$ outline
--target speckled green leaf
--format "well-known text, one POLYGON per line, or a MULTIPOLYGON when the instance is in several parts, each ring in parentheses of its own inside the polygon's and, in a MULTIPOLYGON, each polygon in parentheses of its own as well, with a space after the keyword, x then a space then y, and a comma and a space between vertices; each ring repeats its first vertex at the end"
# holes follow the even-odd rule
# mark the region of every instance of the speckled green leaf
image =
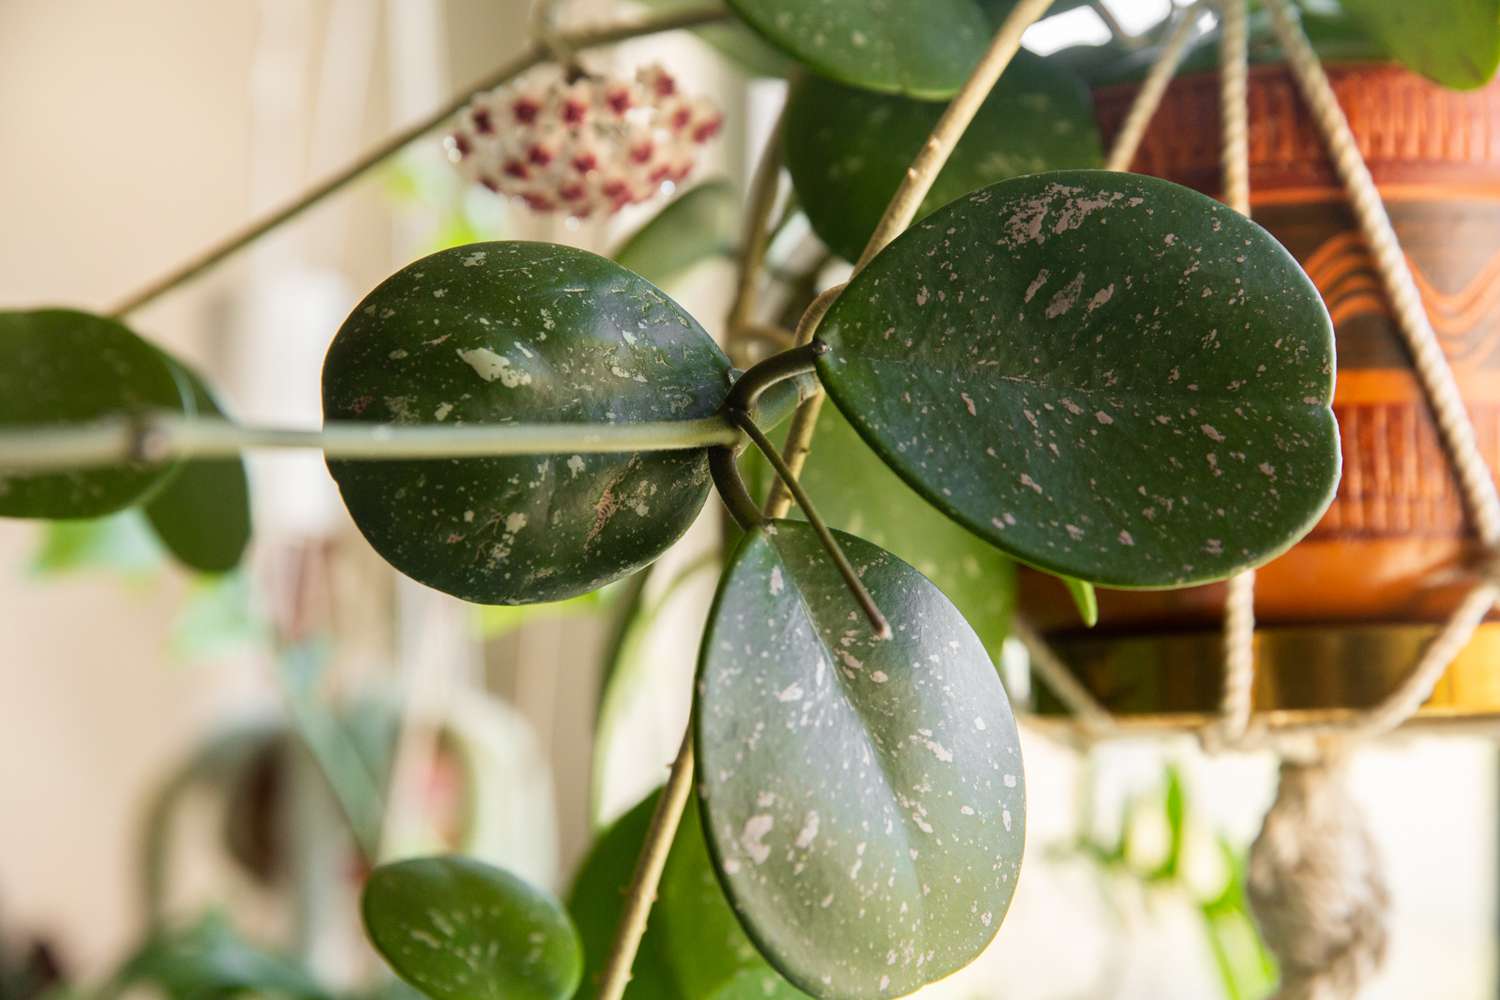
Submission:
MULTIPOLYGON (((913 160, 947 105, 853 89, 816 77, 806 77, 793 88, 784 125, 786 160, 799 198, 817 235, 835 252, 852 261, 858 257, 913 160)), ((958 197, 996 180, 1051 169, 1098 166, 1101 161, 1100 141, 1087 90, 1075 77, 1038 56, 1019 52, 963 136, 918 211, 919 218, 958 197)))
MULTIPOLYGON (((162 410, 191 412, 188 388, 180 382, 162 353, 114 320, 73 310, 49 309, 34 312, 0 312, 0 429, 13 431, 36 425, 85 424, 107 418, 162 410)), ((176 470, 175 464, 126 464, 46 474, 0 473, 0 516, 36 518, 96 517, 128 507, 160 487, 176 470)))
POLYGON ((613 255, 617 263, 658 285, 664 285, 694 265, 715 256, 733 252, 739 222, 738 199, 731 185, 725 180, 714 180, 696 186, 667 205, 653 218, 633 234, 613 255))
POLYGON ((839 540, 895 631, 892 640, 876 639, 807 525, 780 520, 747 534, 731 560, 716 599, 701 651, 695 721, 704 829, 719 876, 746 930, 772 964, 796 985, 818 997, 865 998, 904 995, 967 964, 989 943, 1006 912, 1016 884, 1024 840, 1024 795, 1018 734, 1003 688, 981 642, 953 605, 917 571, 870 543, 839 532, 839 540))
POLYGON ((1472 89, 1487 85, 1500 65, 1500 0, 1343 0, 1344 6, 1360 20, 1373 37, 1392 52, 1407 67, 1449 88, 1472 89))
MULTIPOLYGON (((727 392, 729 361, 695 321, 660 290, 612 262, 581 250, 541 243, 479 243, 434 254, 399 271, 358 305, 331 345, 322 374, 326 418, 394 424, 526 423, 612 423, 700 418, 714 414, 727 392)), ((354 520, 371 544, 397 569, 430 586, 474 602, 504 604, 559 600, 597 588, 652 561, 685 531, 704 503, 710 485, 705 450, 626 454, 564 454, 482 459, 328 463, 354 520)))
POLYGON ((991 26, 973 0, 822 0, 728 0, 729 6, 766 39, 818 73, 841 82, 868 89, 930 99, 945 99, 957 91, 987 48, 991 26))
POLYGON ((368 937, 399 976, 434 1000, 472 1000, 481 996, 512 1000, 568 1000, 580 981, 582 961, 578 937, 562 905, 549 894, 508 873, 462 856, 413 859, 380 866, 369 876, 362 898, 362 913, 368 937))
MULTIPOLYGON (((179 562, 202 573, 224 573, 237 566, 249 541, 251 529, 249 488, 243 459, 236 457, 224 459, 194 460, 183 463, 179 473, 145 504, 145 513, 159 539, 179 562)), ((192 392, 196 413, 219 418, 225 415, 203 380, 188 367, 174 361, 175 367, 192 392)))
MULTIPOLYGON (((626 1000, 691 1000, 715 996, 745 973, 760 986, 769 986, 761 1000, 804 996, 768 967, 746 938, 727 903, 710 865, 695 805, 690 803, 670 852, 658 894, 632 972, 626 1000)), ((618 925, 623 900, 660 794, 655 791, 614 823, 599 839, 581 868, 569 896, 568 907, 578 927, 585 953, 585 974, 577 998, 584 1000, 596 996, 596 985, 618 925)))
POLYGON ((1275 556, 1308 530, 1331 501, 1339 473, 1338 431, 1330 408, 1335 370, 1331 324, 1316 290, 1290 255, 1264 230, 1216 201, 1160 179, 1102 172, 1061 172, 1001 181, 940 210, 897 240, 854 280, 829 313, 820 331, 832 350, 819 361, 819 374, 839 407, 884 459, 927 499, 1001 548, 1044 569, 1112 586, 1178 586, 1216 580, 1275 556))
MULTIPOLYGON (((799 478, 827 523, 884 548, 913 566, 934 583, 954 603, 978 635, 997 663, 1015 605, 1016 564, 999 550, 938 511, 885 466, 834 407, 825 405, 820 410, 811 454, 799 478)), ((746 453, 753 481, 768 483, 772 473, 758 453, 746 453)))

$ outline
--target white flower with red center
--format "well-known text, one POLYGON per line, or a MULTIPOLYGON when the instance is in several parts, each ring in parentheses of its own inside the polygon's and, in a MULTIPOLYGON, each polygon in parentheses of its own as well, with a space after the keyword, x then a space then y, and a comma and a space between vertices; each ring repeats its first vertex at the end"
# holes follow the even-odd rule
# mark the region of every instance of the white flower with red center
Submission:
POLYGON ((641 67, 633 81, 585 78, 568 80, 557 66, 546 67, 488 93, 474 97, 447 139, 448 155, 465 177, 500 194, 516 197, 538 212, 560 211, 581 219, 598 212, 609 214, 626 205, 651 200, 669 184, 678 184, 692 172, 699 149, 722 130, 724 116, 709 100, 681 96, 676 80, 660 65, 641 67))

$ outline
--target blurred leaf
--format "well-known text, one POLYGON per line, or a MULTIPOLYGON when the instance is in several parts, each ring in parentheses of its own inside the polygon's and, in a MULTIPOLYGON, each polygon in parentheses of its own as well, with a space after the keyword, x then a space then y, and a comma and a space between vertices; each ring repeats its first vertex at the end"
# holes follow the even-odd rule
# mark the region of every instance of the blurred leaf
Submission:
MULTIPOLYGON (((731 22, 704 26, 694 30, 696 35, 723 55, 731 62, 752 76, 783 77, 790 75, 798 67, 795 62, 767 43, 742 24, 731 22)), ((663 11, 675 8, 686 8, 692 5, 692 0, 640 0, 646 7, 663 11)))
POLYGON ((35 576, 48 577, 85 570, 107 570, 141 578, 159 571, 165 565, 164 551, 139 509, 128 510, 96 519, 49 521, 42 526, 40 543, 30 558, 28 571, 35 576))
MULTIPOLYGON (((218 459, 194 459, 183 462, 177 474, 145 503, 145 513, 159 539, 178 561, 189 568, 207 574, 225 573, 238 565, 249 542, 251 531, 249 484, 242 457, 218 459)), ((174 359, 167 359, 192 392, 194 408, 198 416, 222 418, 226 415, 206 383, 194 370, 174 359)))
POLYGON ((1091 582, 1059 574, 1058 579, 1064 584, 1078 611, 1084 626, 1091 628, 1097 624, 1099 614, 1096 590, 1091 582))
POLYGON ((237 572, 195 580, 173 624, 170 647, 174 657, 187 662, 210 659, 241 648, 261 644, 269 638, 268 626, 253 613, 250 579, 243 573, 237 572))
POLYGON ((1447 88, 1465 90, 1480 88, 1493 79, 1500 62, 1500 0, 1342 0, 1378 43, 1390 49, 1405 66, 1447 88))
POLYGON ((170 1000, 214 1000, 242 994, 257 994, 309 1000, 323 1000, 329 995, 304 969, 285 958, 247 943, 221 915, 211 914, 183 930, 169 931, 151 937, 116 975, 116 982, 123 987, 148 983, 159 988, 170 1000))
POLYGON ((717 179, 705 182, 689 190, 668 204, 624 242, 613 255, 616 262, 659 286, 664 286, 694 265, 712 257, 733 253, 739 224, 738 199, 731 184, 727 180, 717 179))

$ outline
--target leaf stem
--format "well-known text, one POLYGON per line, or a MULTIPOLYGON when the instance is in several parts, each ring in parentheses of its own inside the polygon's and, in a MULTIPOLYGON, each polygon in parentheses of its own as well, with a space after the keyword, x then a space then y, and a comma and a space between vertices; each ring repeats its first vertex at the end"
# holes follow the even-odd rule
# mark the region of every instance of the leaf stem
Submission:
MULTIPOLYGON (((854 268, 856 276, 881 250, 910 225, 936 178, 986 98, 1018 50, 1023 32, 1045 14, 1054 0, 1019 0, 999 27, 987 51, 944 112, 908 170, 854 268)), ((793 473, 799 472, 807 456, 823 397, 821 393, 804 402, 794 417, 782 454, 793 473)), ((811 302, 797 326, 797 344, 809 343, 816 334, 817 327, 844 286, 826 291, 811 302)), ((783 516, 791 502, 787 491, 774 486, 766 507, 769 517, 783 516)))
POLYGON ((775 446, 744 411, 731 411, 731 415, 769 462, 795 498, 829 557, 833 561, 850 592, 870 623, 877 637, 881 639, 889 639, 892 633, 889 623, 867 590, 841 547, 775 446))
POLYGON ((691 788, 695 762, 692 725, 689 721, 679 750, 651 820, 642 850, 625 897, 625 906, 599 984, 598 1000, 621 1000, 630 979, 631 971, 668 856, 683 815, 691 788))
POLYGON ((765 518, 744 484, 737 465, 738 449, 731 447, 718 447, 709 452, 709 468, 714 485, 730 515, 740 528, 747 531, 763 523, 765 518))
POLYGON ((735 444, 740 432, 723 415, 691 420, 617 424, 481 424, 401 426, 344 421, 326 423, 321 430, 244 425, 221 419, 156 414, 108 419, 86 425, 58 425, 0 432, 0 471, 44 472, 148 461, 232 456, 249 449, 320 449, 331 458, 367 460, 511 456, 562 452, 596 454, 690 449, 735 444))
POLYGON ((724 405, 726 412, 738 411, 747 414, 753 413, 759 397, 769 388, 783 381, 814 372, 817 358, 827 353, 827 344, 815 339, 808 343, 776 354, 754 365, 734 383, 724 405))
MULTIPOLYGON (((491 90, 552 57, 553 47, 534 41, 522 53, 481 79, 475 81, 439 109, 397 133, 282 206, 253 221, 115 304, 110 315, 124 317, 184 284, 267 233, 287 223, 437 127, 465 107, 475 94, 491 90)), ((729 18, 729 12, 719 4, 709 4, 557 34, 551 40, 553 46, 571 53, 608 45, 641 36, 697 26, 729 18)))

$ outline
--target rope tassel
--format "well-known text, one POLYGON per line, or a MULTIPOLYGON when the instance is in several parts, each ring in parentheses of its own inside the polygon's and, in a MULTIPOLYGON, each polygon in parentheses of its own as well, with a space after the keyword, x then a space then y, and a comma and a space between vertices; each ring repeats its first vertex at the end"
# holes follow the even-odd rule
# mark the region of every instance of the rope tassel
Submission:
POLYGON ((1283 762, 1277 796, 1252 847, 1248 867, 1247 894, 1266 942, 1278 959, 1282 979, 1274 1000, 1344 1000, 1355 996, 1381 966, 1387 946, 1387 917, 1390 901, 1378 853, 1362 814, 1348 793, 1343 762, 1324 759, 1311 763, 1283 762))

